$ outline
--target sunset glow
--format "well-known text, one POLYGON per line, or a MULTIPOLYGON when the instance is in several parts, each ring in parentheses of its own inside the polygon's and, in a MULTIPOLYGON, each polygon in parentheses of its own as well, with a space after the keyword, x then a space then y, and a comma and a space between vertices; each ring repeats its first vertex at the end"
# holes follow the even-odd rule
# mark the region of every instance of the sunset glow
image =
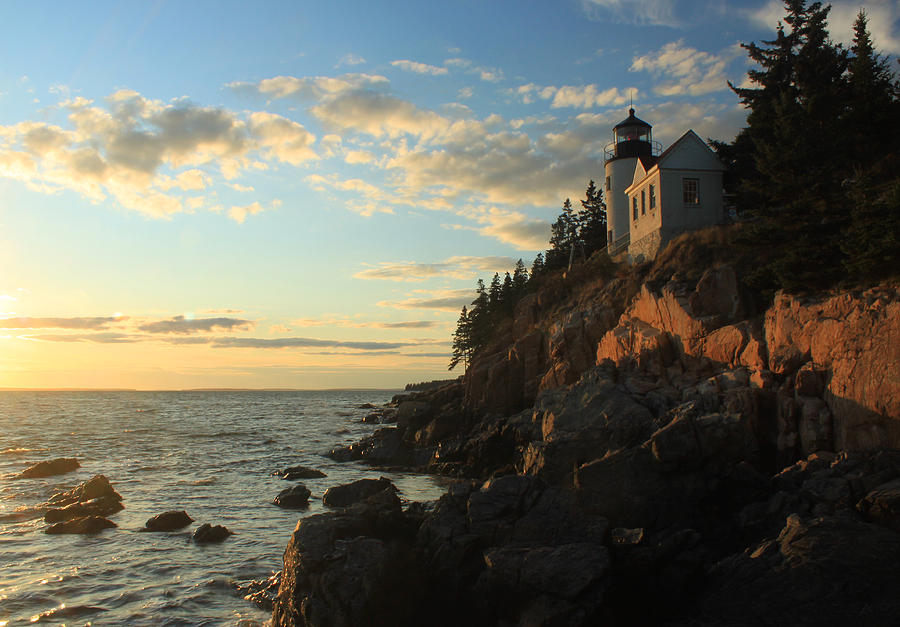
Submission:
MULTIPOLYGON (((0 9, 6 29, 0 84, 0 387, 133 389, 401 387, 406 382, 448 377, 450 336, 461 306, 471 303, 476 278, 511 271, 518 258, 529 264, 547 244, 550 226, 565 198, 581 199, 589 179, 602 180, 604 146, 631 103, 653 126, 653 137, 666 146, 690 127, 702 138, 733 139, 746 114, 725 82, 743 83, 749 62, 737 44, 771 37, 781 2, 725 2, 700 9, 700 3, 574 0, 537 6, 515 2, 427 3, 134 3, 17 3, 0 9)), ((874 39, 884 53, 900 53, 896 2, 875 2, 868 9, 874 39)), ((836 2, 831 31, 847 39, 858 4, 836 2)))

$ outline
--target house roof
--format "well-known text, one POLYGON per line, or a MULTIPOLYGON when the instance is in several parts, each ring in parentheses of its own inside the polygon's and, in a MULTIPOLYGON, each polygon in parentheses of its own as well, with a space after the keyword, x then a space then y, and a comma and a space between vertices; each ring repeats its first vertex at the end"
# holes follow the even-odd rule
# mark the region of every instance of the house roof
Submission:
MULTIPOLYGON (((724 166, 719 163, 718 159, 701 138, 692 130, 688 130, 684 134, 657 157, 640 158, 638 163, 635 167, 635 174, 642 172, 639 179, 633 180, 632 184, 625 189, 626 194, 632 189, 640 185, 647 177, 651 175, 651 171, 666 168, 666 162, 675 152, 677 148, 685 142, 692 141, 701 146, 713 156, 718 164, 717 170, 725 170, 724 166)), ((705 170, 712 170, 712 168, 699 168, 705 170)))

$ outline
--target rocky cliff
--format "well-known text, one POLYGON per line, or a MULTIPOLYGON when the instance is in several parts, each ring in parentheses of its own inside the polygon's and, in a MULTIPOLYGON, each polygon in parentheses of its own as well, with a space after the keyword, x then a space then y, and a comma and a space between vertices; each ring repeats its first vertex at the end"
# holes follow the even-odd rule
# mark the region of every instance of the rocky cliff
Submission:
POLYGON ((900 441, 900 290, 895 286, 804 296, 778 294, 767 304, 743 286, 719 231, 676 241, 653 266, 613 272, 596 259, 525 298, 463 379, 435 390, 403 396, 375 418, 391 423, 355 445, 331 451, 334 458, 409 467, 463 477, 437 503, 406 508, 384 495, 364 506, 300 521, 287 551, 274 624, 593 625, 843 624, 861 617, 870 624, 889 624, 898 610, 896 561, 900 556, 900 467, 900 441), (386 602, 384 596, 398 589, 411 591, 398 607, 386 602))

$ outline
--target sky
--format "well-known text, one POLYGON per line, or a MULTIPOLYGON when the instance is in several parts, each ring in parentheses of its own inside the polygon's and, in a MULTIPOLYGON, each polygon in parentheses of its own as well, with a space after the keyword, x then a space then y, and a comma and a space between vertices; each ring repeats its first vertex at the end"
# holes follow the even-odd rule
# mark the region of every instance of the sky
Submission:
MULTIPOLYGON (((771 39, 784 10, 777 0, 663 0, 238 2, 37 2, 1 4, 0 75, 0 387, 180 389, 203 388, 399 388, 408 382, 447 378, 451 337, 461 307, 473 300, 475 281, 512 270, 519 257, 530 267, 565 199, 582 199, 589 180, 603 180, 603 149, 631 103, 664 147, 690 128, 706 139, 732 140, 746 115, 726 81, 745 85, 748 60, 739 43, 771 39)), ((884 55, 900 54, 900 2, 833 2, 830 26, 833 39, 847 42, 855 12, 865 5, 876 46, 884 55)))

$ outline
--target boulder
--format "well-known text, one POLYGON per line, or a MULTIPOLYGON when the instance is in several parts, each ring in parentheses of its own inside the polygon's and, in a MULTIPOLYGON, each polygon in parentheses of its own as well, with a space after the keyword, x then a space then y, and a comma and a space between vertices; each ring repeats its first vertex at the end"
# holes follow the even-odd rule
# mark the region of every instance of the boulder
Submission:
POLYGON ((900 479, 896 479, 880 485, 866 495, 857 505, 857 509, 864 513, 872 521, 889 527, 900 533, 900 479))
POLYGON ((363 625, 404 627, 422 623, 423 578, 414 561, 412 547, 416 524, 403 513, 396 495, 391 490, 384 490, 361 503, 338 511, 306 517, 299 521, 284 552, 284 566, 271 620, 273 627, 293 627, 297 625, 328 625, 339 627, 363 625))
POLYGON ((17 478, 40 478, 58 475, 74 471, 80 467, 78 460, 74 458, 55 458, 57 459, 42 461, 31 466, 15 477, 17 478))
POLYGON ((609 450, 618 450, 639 445, 647 439, 654 430, 653 416, 646 406, 637 402, 614 381, 614 372, 608 366, 599 366, 586 373, 578 383, 570 389, 542 393, 536 402, 533 419, 541 428, 542 442, 531 442, 526 448, 524 460, 524 472, 540 476, 550 481, 558 481, 571 473, 574 467, 605 455, 609 450))
POLYGON ((55 507, 64 507, 71 504, 84 502, 100 498, 107 497, 121 502, 122 497, 113 489, 108 479, 102 475, 95 475, 90 479, 77 486, 71 490, 53 495, 48 502, 48 505, 55 507))
POLYGON ((776 540, 765 540, 747 551, 725 558, 713 568, 708 579, 709 584, 700 601, 700 613, 690 625, 780 625, 807 626, 856 624, 877 625, 895 624, 900 608, 900 572, 896 567, 900 554, 900 535, 877 525, 862 522, 848 515, 806 518, 791 514, 776 540))
POLYGON ((98 516, 89 516, 65 521, 54 524, 45 529, 45 533, 50 534, 90 534, 97 533, 105 529, 118 527, 115 523, 105 518, 98 516))
POLYGON ((286 480, 322 478, 327 476, 325 473, 319 470, 300 465, 296 466, 288 467, 282 470, 277 470, 272 473, 273 476, 278 476, 286 480))
POLYGON ((400 403, 397 409, 397 427, 403 431, 408 431, 412 434, 427 423, 433 417, 433 408, 429 403, 418 401, 405 401, 400 403))
POLYGON ((181 529, 189 525, 194 520, 182 510, 178 511, 173 510, 159 514, 147 520, 144 527, 139 531, 154 532, 163 532, 181 529))
POLYGON ((309 505, 309 499, 311 492, 303 483, 299 483, 291 487, 283 490, 272 500, 274 504, 282 508, 290 509, 307 508, 309 505))
POLYGON ((378 479, 362 479, 350 483, 332 487, 327 490, 323 497, 323 504, 332 507, 347 507, 365 500, 370 497, 388 489, 392 493, 396 493, 397 489, 390 480, 382 477, 378 479))
POLYGON ((328 453, 329 457, 339 462, 360 461, 378 465, 402 465, 410 463, 412 456, 403 441, 403 431, 398 427, 384 427, 375 431, 372 435, 362 438, 359 442, 346 446, 335 447, 328 453))
POLYGON ((200 544, 207 543, 216 543, 224 541, 228 537, 234 533, 224 526, 220 525, 213 526, 208 523, 204 523, 194 531, 192 537, 193 541, 200 544))
POLYGON ((52 523, 84 517, 97 516, 103 517, 108 516, 124 509, 121 500, 109 495, 105 495, 100 497, 86 501, 73 503, 64 507, 58 508, 52 508, 47 511, 44 516, 45 522, 52 523))

